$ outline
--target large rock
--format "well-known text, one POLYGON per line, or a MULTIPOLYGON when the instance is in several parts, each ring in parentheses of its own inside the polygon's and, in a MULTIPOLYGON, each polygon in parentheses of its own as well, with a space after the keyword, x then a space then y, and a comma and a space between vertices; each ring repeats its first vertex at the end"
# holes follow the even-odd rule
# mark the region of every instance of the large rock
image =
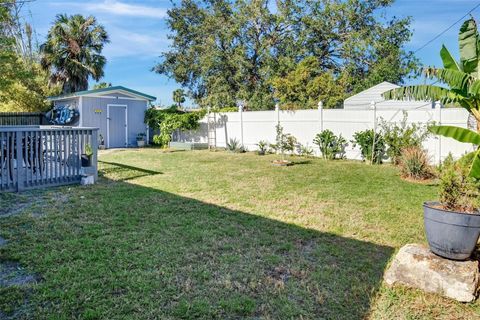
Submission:
POLYGON ((416 244, 407 244, 399 250, 390 267, 384 275, 384 279, 388 285, 401 284, 411 287, 423 290, 427 292, 439 294, 463 302, 469 302, 475 300, 480 277, 479 272, 479 265, 478 261, 455 261, 442 258, 432 253, 429 249, 424 246, 416 244))

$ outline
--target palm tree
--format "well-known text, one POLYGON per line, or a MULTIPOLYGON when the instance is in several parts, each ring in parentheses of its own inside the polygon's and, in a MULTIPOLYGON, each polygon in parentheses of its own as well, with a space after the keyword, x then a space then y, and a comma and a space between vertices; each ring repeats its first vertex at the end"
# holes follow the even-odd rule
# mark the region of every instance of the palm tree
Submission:
POLYGON ((50 72, 50 82, 54 84, 61 84, 63 87, 63 93, 71 93, 88 89, 88 81, 90 76, 97 81, 104 76, 103 70, 106 63, 106 59, 101 53, 104 46, 109 40, 107 33, 103 26, 99 25, 93 16, 85 17, 78 15, 69 16, 62 14, 57 16, 54 24, 49 31, 46 42, 40 46, 42 67, 50 72))
MULTIPOLYGON (((433 126, 430 130, 434 133, 453 138, 460 142, 471 143, 476 145, 480 145, 480 38, 475 20, 472 18, 463 23, 460 29, 459 36, 460 61, 456 61, 452 55, 444 45, 439 52, 443 63, 443 68, 428 67, 421 70, 427 78, 436 79, 438 83, 446 85, 446 87, 435 85, 417 85, 407 86, 391 90, 384 94, 384 99, 413 100, 422 100, 439 101, 445 104, 454 104, 459 105, 466 109, 475 119, 477 123, 477 132, 467 129, 450 126, 433 126)), ((480 149, 477 149, 470 172, 470 175, 476 178, 480 178, 480 149)))
POLYGON ((177 105, 177 107, 181 107, 181 104, 185 102, 185 93, 183 89, 176 89, 173 93, 173 100, 177 105))

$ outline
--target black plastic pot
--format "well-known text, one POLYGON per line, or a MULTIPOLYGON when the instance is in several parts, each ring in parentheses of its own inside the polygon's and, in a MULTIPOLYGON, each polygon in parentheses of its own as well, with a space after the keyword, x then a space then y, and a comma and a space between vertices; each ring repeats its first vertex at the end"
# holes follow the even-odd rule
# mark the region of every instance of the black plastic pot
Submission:
POLYGON ((440 209, 435 207, 440 204, 437 202, 425 202, 423 206, 424 208, 424 222, 427 239, 432 252, 438 255, 449 259, 458 260, 466 260, 472 255, 480 235, 480 214, 470 214, 440 209))
POLYGON ((82 167, 90 167, 91 165, 91 157, 85 154, 82 154, 81 157, 81 163, 82 167))

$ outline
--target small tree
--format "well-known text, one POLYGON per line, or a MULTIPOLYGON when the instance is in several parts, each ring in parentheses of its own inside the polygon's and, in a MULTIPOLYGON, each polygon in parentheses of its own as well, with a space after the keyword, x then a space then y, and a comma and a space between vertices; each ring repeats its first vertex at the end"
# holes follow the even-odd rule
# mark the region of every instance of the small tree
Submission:
POLYGON ((282 160, 285 160, 285 156, 286 152, 293 152, 295 147, 296 142, 297 144, 297 139, 293 136, 291 134, 287 134, 283 133, 283 127, 279 124, 277 124, 276 129, 276 144, 273 146, 276 151, 282 155, 282 160))
POLYGON ((185 93, 183 89, 176 89, 173 93, 173 100, 176 104, 179 109, 181 106, 185 101, 185 93))

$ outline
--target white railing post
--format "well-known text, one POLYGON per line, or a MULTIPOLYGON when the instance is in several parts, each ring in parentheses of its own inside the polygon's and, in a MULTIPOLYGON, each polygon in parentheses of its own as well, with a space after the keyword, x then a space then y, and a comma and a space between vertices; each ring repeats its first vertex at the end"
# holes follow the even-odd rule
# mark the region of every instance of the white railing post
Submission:
POLYGON ((239 104, 239 108, 238 108, 240 119, 240 128, 241 142, 241 146, 244 147, 244 140, 243 123, 243 104, 239 104))
MULTIPOLYGON (((440 101, 436 101, 435 104, 435 117, 436 125, 441 125, 442 120, 441 113, 442 107, 440 101)), ((437 152, 438 158, 437 160, 438 164, 441 164, 442 160, 442 140, 441 135, 438 135, 436 136, 438 140, 437 143, 437 152)))
POLYGON ((318 103, 319 120, 320 128, 320 132, 324 131, 323 130, 323 103, 324 102, 320 101, 318 103))

